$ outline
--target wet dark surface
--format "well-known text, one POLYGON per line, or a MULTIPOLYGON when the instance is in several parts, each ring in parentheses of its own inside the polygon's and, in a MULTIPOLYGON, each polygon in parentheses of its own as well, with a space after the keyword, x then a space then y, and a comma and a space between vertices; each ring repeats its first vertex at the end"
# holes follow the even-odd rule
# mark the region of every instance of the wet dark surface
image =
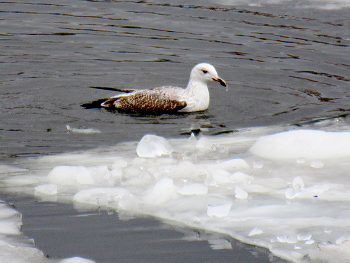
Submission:
MULTIPOLYGON (((36 1, 8 1, 1 3, 0 52, 1 75, 0 80, 0 135, 0 159, 5 163, 15 162, 18 157, 37 156, 112 145, 124 141, 138 141, 145 133, 152 133, 171 138, 182 136, 194 125, 205 127, 207 135, 230 131, 244 127, 289 124, 301 124, 321 119, 347 115, 350 110, 349 86, 350 80, 350 32, 349 9, 327 10, 307 8, 289 3, 257 7, 225 5, 208 1, 194 2, 174 1, 170 3, 163 1, 36 1), (143 116, 113 112, 102 109, 84 109, 81 104, 100 98, 112 96, 114 92, 93 89, 89 86, 103 86, 125 88, 148 88, 165 85, 187 86, 190 69, 199 62, 209 62, 215 66, 220 76, 229 83, 228 91, 214 83, 210 85, 211 107, 205 112, 177 115, 143 116), (76 128, 95 128, 102 132, 97 134, 75 134, 67 131, 66 124, 76 128)), ((34 238, 47 255, 66 257, 74 254, 74 244, 58 245, 46 249, 47 239, 63 240, 72 225, 86 224, 86 231, 76 241, 79 245, 90 235, 97 236, 98 240, 92 240, 83 246, 97 247, 96 243, 107 242, 103 249, 111 248, 106 254, 109 259, 99 258, 100 262, 110 262, 116 247, 110 247, 111 243, 127 241, 108 240, 115 237, 105 232, 104 225, 108 226, 117 220, 117 215, 94 214, 84 217, 79 214, 69 205, 28 203, 18 200, 17 208, 24 214, 25 233, 34 238), (39 218, 48 230, 44 232, 37 224, 39 218), (97 222, 101 222, 102 229, 96 226, 97 222)), ((119 250, 124 252, 122 262, 138 262, 152 246, 152 251, 144 262, 162 262, 164 250, 169 257, 166 262, 180 262, 172 258, 184 257, 181 262, 200 262, 203 255, 209 262, 222 257, 222 262, 231 257, 238 257, 235 251, 212 251, 206 242, 183 242, 179 233, 166 229, 156 221, 145 218, 130 222, 120 222, 122 229, 135 225, 144 224, 146 235, 131 230, 126 232, 131 243, 129 248, 119 250), (158 239, 151 244, 142 242, 148 239, 148 235, 155 235, 158 239), (132 248, 144 246, 136 256, 132 248), (172 252, 171 246, 179 246, 172 252)), ((94 257, 103 252, 95 252, 94 257)))
POLYGON ((121 221, 119 215, 110 211, 98 211, 78 212, 70 205, 44 202, 40 203, 30 200, 15 199, 16 206, 23 214, 23 231, 29 238, 35 238, 35 242, 48 258, 56 258, 80 256, 93 259, 99 262, 234 262, 238 263, 253 262, 268 262, 281 263, 286 262, 275 257, 265 249, 244 244, 229 237, 217 234, 167 225, 149 217, 133 218, 124 217, 121 221), (232 249, 212 250, 209 243, 221 239, 231 244, 232 249))

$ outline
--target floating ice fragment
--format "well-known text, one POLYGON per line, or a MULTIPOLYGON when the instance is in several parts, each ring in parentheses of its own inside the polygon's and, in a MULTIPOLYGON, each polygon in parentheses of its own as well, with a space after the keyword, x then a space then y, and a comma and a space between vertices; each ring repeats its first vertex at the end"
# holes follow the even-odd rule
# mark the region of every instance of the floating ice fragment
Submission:
POLYGON ((181 194, 184 195, 203 195, 208 193, 208 186, 204 184, 197 183, 193 183, 195 184, 186 185, 177 191, 181 194))
POLYGON ((128 194, 128 191, 122 188, 109 188, 105 187, 103 188, 95 188, 82 190, 76 193, 73 198, 73 202, 75 202, 87 204, 97 206, 105 206, 111 203, 119 202, 117 201, 123 196, 128 194))
POLYGON ((335 244, 339 245, 347 241, 350 241, 350 233, 345 233, 347 234, 344 234, 335 241, 335 244))
POLYGON ((230 182, 230 173, 225 170, 223 170, 219 169, 221 170, 216 170, 212 172, 212 179, 218 184, 224 184, 230 182))
POLYGON ((301 189, 305 188, 304 187, 304 184, 303 179, 299 176, 298 176, 294 178, 293 181, 293 187, 297 187, 301 189))
POLYGON ((115 161, 112 166, 112 169, 120 168, 124 168, 128 166, 128 162, 124 159, 122 158, 120 158, 116 160, 115 161))
POLYGON ((173 181, 171 178, 164 178, 157 182, 156 184, 151 190, 144 198, 144 202, 147 204, 154 205, 159 205, 171 199, 175 196, 175 191, 173 181))
POLYGON ((306 159, 302 157, 300 159, 299 157, 296 161, 297 164, 302 164, 306 162, 306 159))
POLYGON ((259 235, 263 233, 263 232, 264 231, 259 228, 256 227, 254 228, 249 232, 248 236, 250 236, 259 235))
POLYGON ((286 189, 285 194, 286 198, 289 199, 293 199, 300 194, 300 191, 297 191, 293 188, 290 187, 286 189))
POLYGON ((306 239, 305 244, 310 245, 314 243, 315 241, 312 239, 308 240, 307 241, 306 239))
POLYGON ((238 171, 245 170, 249 169, 250 167, 245 160, 238 158, 234 159, 233 159, 218 163, 218 164, 211 166, 216 169, 220 169, 225 170, 229 172, 234 172, 238 171))
POLYGON ((235 189, 235 197, 239 199, 246 199, 248 197, 248 193, 243 189, 239 186, 236 186, 235 189))
POLYGON ((232 249, 232 243, 225 239, 209 239, 208 242, 209 243, 211 248, 214 250, 228 249, 232 249))
POLYGON ((264 165, 264 162, 260 161, 255 161, 253 164, 253 168, 258 169, 262 169, 264 165))
POLYGON ((242 172, 236 172, 231 175, 230 176, 230 181, 233 183, 245 183, 250 184, 253 179, 253 177, 242 172))
POLYGON ((323 167, 324 165, 324 163, 323 162, 318 160, 315 160, 311 162, 310 165, 312 168, 318 168, 318 169, 323 167))
POLYGON ((196 149, 203 152, 211 151, 215 150, 214 145, 209 138, 205 137, 201 137, 197 142, 196 145, 196 149))
POLYGON ((92 134, 101 133, 101 131, 93 128, 85 128, 87 129, 81 128, 72 128, 68 125, 66 125, 67 130, 74 133, 87 134, 92 134))
POLYGON ((311 233, 307 232, 303 233, 301 233, 297 235, 298 242, 299 241, 306 241, 311 239, 312 235, 311 233))
POLYGON ((295 160, 299 158, 316 159, 333 159, 350 157, 350 132, 328 132, 316 130, 294 130, 260 137, 250 149, 252 153, 258 156, 270 159, 283 160, 295 160))
POLYGON ((293 179, 292 187, 286 189, 285 194, 286 198, 291 199, 295 198, 297 196, 301 193, 301 191, 304 187, 304 183, 301 177, 298 176, 293 179))
POLYGON ((95 263, 95 261, 79 257, 71 257, 73 258, 64 259, 59 262, 61 263, 95 263))
POLYGON ((232 203, 229 203, 227 204, 215 206, 208 206, 207 211, 207 215, 210 217, 224 217, 228 216, 229 213, 232 206, 232 203))
POLYGON ((151 158, 158 157, 164 155, 169 155, 173 152, 173 148, 168 141, 164 138, 159 136, 149 134, 144 136, 143 137, 138 144, 137 147, 136 151, 139 157, 144 157, 151 158))
POLYGON ((324 232, 329 234, 332 233, 332 229, 328 228, 326 228, 325 227, 324 232))
POLYGON ((87 168, 83 166, 56 166, 56 167, 52 169, 48 176, 48 178, 49 182, 61 185, 72 185, 77 184, 79 180, 77 179, 80 178, 80 182, 78 183, 84 184, 93 184, 93 181, 89 172, 87 168))
POLYGON ((43 184, 45 185, 40 185, 35 187, 35 193, 37 194, 52 195, 56 195, 58 191, 57 186, 56 184, 43 184))

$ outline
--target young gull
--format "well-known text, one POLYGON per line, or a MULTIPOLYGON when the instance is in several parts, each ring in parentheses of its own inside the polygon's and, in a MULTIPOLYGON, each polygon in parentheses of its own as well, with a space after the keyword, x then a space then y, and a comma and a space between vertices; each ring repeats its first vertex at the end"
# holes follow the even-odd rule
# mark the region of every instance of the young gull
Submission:
POLYGON ((150 89, 136 90, 126 89, 128 90, 118 89, 114 89, 126 93, 114 96, 104 101, 101 105, 102 107, 113 108, 127 112, 142 113, 150 113, 154 114, 172 112, 190 112, 203 111, 207 109, 209 105, 209 92, 207 82, 214 81, 219 83, 223 86, 228 87, 225 81, 219 77, 215 69, 212 65, 205 63, 200 63, 193 68, 191 72, 187 88, 183 88, 170 86, 166 86, 150 89))

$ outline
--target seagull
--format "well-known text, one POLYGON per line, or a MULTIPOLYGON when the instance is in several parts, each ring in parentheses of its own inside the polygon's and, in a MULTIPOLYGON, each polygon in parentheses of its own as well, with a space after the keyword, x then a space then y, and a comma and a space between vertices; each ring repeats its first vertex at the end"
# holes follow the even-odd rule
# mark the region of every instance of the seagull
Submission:
POLYGON ((195 66, 190 73, 190 77, 187 88, 168 86, 159 87, 151 89, 144 89, 140 90, 130 89, 106 88, 100 88, 103 89, 113 89, 124 93, 112 97, 102 102, 101 106, 106 108, 115 109, 127 112, 136 113, 145 113, 158 114, 163 113, 192 112, 203 111, 208 109, 210 99, 209 97, 208 82, 214 81, 226 87, 228 86, 225 81, 219 77, 217 72, 213 66, 207 63, 200 63, 195 66))

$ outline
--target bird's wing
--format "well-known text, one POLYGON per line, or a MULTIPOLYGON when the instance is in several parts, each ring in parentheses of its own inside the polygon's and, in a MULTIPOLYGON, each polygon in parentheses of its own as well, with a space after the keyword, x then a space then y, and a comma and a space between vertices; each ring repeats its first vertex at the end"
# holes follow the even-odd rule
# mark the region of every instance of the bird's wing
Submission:
POLYGON ((178 99, 170 93, 170 94, 164 90, 142 90, 130 94, 113 97, 104 102, 102 106, 108 107, 113 105, 116 108, 124 111, 133 112, 156 113, 175 112, 182 109, 187 105, 186 101, 178 99))
POLYGON ((89 88, 100 89, 105 90, 109 90, 121 92, 126 93, 130 93, 135 91, 135 89, 126 89, 111 87, 102 87, 92 86, 89 88))

